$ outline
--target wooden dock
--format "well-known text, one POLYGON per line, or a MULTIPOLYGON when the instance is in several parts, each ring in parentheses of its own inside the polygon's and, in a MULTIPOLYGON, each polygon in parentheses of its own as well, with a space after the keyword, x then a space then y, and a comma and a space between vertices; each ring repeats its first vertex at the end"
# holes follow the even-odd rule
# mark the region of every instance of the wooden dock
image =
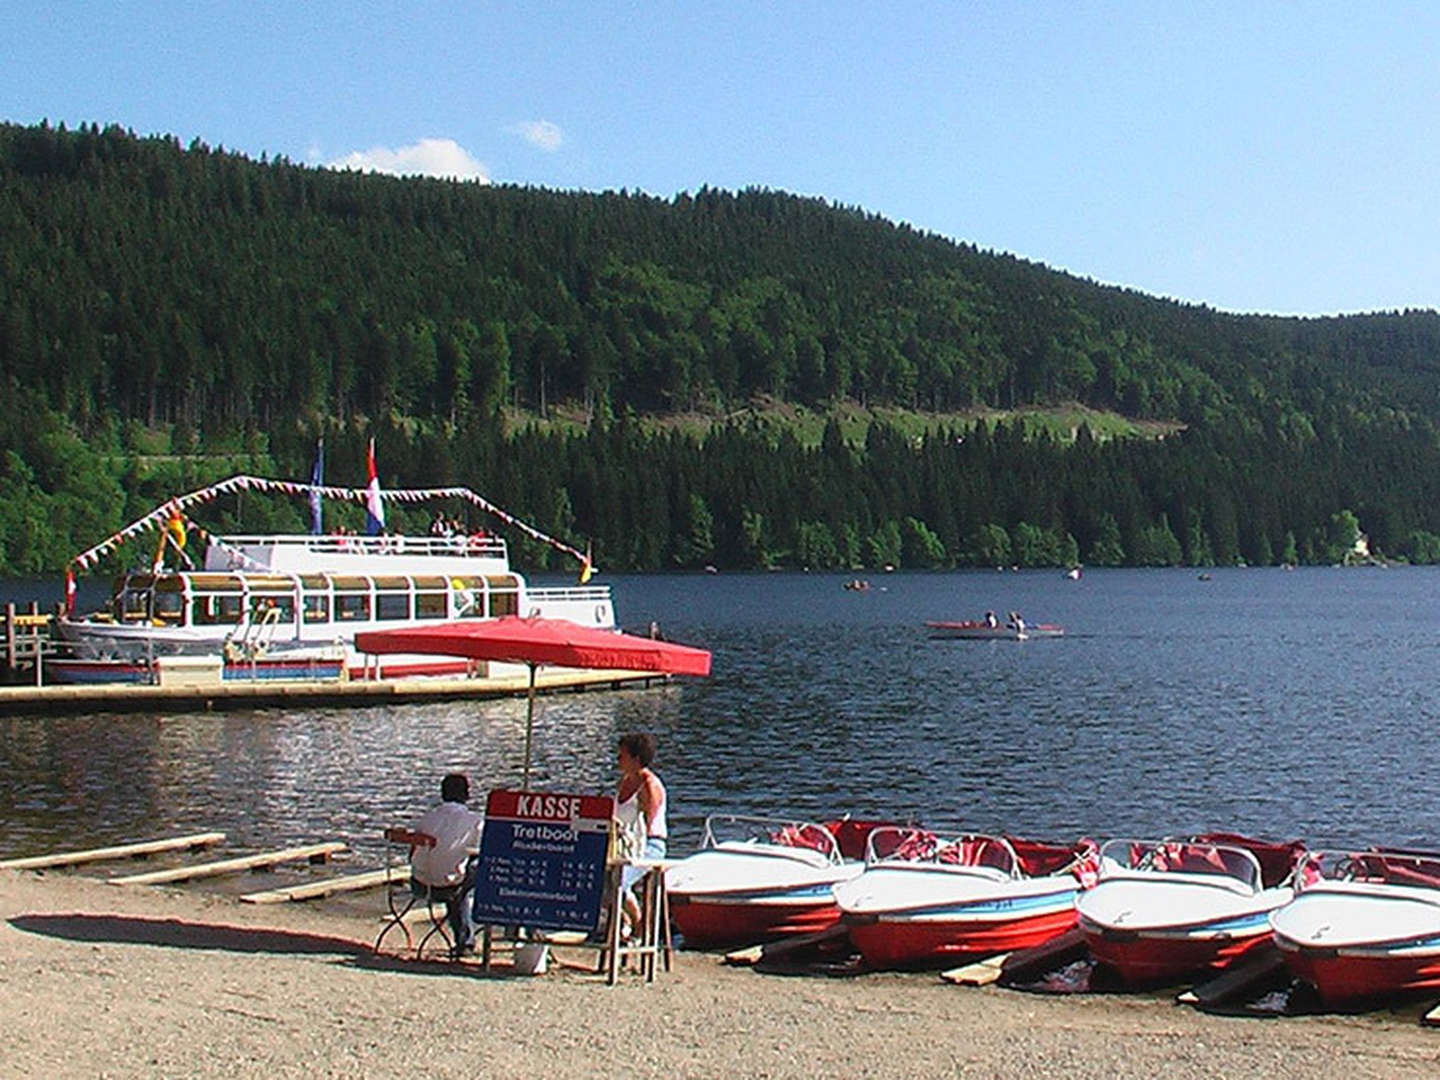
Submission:
POLYGON ((223 843, 226 837, 224 832, 213 831, 184 836, 68 852, 62 852, 0 861, 0 870, 47 869, 129 858, 138 858, 171 851, 192 850, 223 843))
POLYGON ((313 863, 328 860, 329 856, 346 850, 346 844, 339 841, 330 841, 210 862, 106 879, 109 884, 120 886, 165 884, 211 877, 255 869, 268 868, 287 862, 309 861, 313 863))
POLYGON ((239 899, 243 902, 255 904, 269 904, 304 901, 322 898, 337 894, 372 889, 389 883, 404 884, 409 883, 410 869, 408 863, 390 867, 388 871, 384 868, 341 877, 332 878, 305 884, 244 894, 239 899))
MULTIPOLYGON (((240 682, 198 686, 165 686, 126 684, 0 686, 0 715, 88 712, 202 711, 269 706, 371 705, 524 696, 528 688, 528 674, 471 678, 419 678, 347 681, 240 682)), ((625 670, 540 669, 536 677, 537 692, 544 693, 647 687, 670 677, 656 673, 625 670)))

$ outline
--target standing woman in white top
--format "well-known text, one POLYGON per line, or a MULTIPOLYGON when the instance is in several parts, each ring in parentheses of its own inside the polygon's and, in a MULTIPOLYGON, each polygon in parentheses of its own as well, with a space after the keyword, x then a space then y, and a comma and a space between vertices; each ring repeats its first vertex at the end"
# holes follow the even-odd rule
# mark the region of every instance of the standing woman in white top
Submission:
MULTIPOLYGON (((617 815, 622 825, 644 839, 641 857, 645 859, 663 859, 667 853, 668 827, 666 814, 667 796, 664 784, 650 767, 655 758, 656 744, 653 735, 646 733, 629 733, 619 739, 618 758, 621 778, 617 795, 617 815)), ((638 924, 640 908, 632 889, 644 873, 639 867, 626 867, 622 873, 622 892, 627 923, 632 928, 638 924)))

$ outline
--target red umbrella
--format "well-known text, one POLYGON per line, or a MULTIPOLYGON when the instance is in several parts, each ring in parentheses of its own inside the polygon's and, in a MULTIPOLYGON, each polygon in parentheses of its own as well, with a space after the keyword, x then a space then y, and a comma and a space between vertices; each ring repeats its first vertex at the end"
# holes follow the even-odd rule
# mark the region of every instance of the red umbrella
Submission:
POLYGON ((664 641, 625 634, 614 630, 583 626, 567 620, 505 616, 496 619, 456 622, 356 633, 355 644, 358 651, 375 654, 394 653, 436 654, 527 664, 530 670, 524 776, 524 785, 528 788, 537 666, 548 665, 581 668, 637 670, 668 674, 708 675, 711 670, 711 652, 664 641))

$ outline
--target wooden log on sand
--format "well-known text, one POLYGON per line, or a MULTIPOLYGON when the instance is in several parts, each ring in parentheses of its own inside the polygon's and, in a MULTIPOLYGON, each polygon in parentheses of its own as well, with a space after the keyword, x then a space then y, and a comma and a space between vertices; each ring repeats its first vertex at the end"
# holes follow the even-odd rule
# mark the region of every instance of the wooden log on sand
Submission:
POLYGON ((222 832, 206 832, 191 835, 64 853, 58 853, 0 861, 0 869, 47 869, 103 861, 143 856, 177 850, 191 850, 222 843, 227 835, 222 832))
POLYGON ((253 855, 153 872, 107 879, 111 885, 151 885, 183 881, 266 867, 306 859, 315 862, 325 861, 332 854, 346 850, 344 842, 333 841, 317 844, 290 848, 253 855))
POLYGON ((307 901, 332 895, 375 888, 390 882, 405 884, 410 880, 410 867, 406 865, 391 867, 388 873, 382 869, 290 887, 244 894, 239 898, 242 902, 264 904, 307 901))

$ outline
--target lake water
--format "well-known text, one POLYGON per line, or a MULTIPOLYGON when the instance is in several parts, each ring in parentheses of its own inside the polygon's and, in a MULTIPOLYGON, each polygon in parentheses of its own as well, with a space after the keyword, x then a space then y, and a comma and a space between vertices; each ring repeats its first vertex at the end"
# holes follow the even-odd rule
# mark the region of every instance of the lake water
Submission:
MULTIPOLYGON (((1094 570, 1073 583, 1054 571, 873 574, 870 592, 845 591, 846 575, 745 574, 612 577, 622 624, 638 628, 656 620, 667 637, 714 650, 714 676, 659 688, 543 697, 536 722, 536 785, 559 790, 611 790, 615 737, 628 729, 654 730, 660 743, 659 769, 670 787, 675 851, 691 850, 707 812, 827 816, 850 812, 1057 838, 1153 835, 1219 828, 1325 843, 1440 845, 1440 738, 1435 681, 1440 649, 1440 569, 1219 569, 1205 582, 1192 570, 1094 570), (976 617, 988 608, 1066 626, 1064 639, 1001 643, 929 640, 923 621, 976 617)), ((227 853, 337 837, 370 854, 383 825, 410 819, 432 802, 444 771, 465 770, 477 790, 518 782, 525 706, 517 700, 371 708, 0 718, 0 814, 7 825, 1 856, 218 828, 230 834, 227 853)), ((2 599, 57 599, 55 586, 0 582, 2 599)))

